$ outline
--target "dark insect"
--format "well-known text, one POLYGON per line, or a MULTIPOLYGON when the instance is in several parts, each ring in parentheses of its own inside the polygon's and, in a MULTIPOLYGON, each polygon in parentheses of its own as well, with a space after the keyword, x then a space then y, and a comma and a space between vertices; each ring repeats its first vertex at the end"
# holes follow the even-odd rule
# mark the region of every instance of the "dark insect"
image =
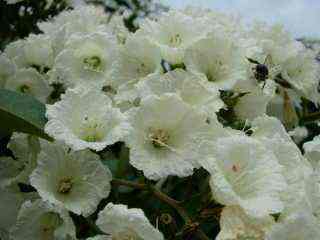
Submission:
MULTIPOLYGON (((266 81, 269 77, 270 70, 269 67, 270 66, 272 61, 270 55, 268 55, 265 60, 264 63, 261 63, 253 59, 249 58, 247 58, 249 62, 254 64, 257 65, 253 68, 255 79, 259 82, 264 82, 262 89, 263 88, 265 87, 266 81)), ((293 88, 291 84, 283 78, 281 73, 278 73, 273 79, 274 81, 283 87, 292 89, 293 88)))
POLYGON ((266 66, 266 61, 262 64, 255 60, 250 58, 247 58, 249 62, 254 64, 257 65, 253 68, 255 79, 260 82, 264 82, 268 79, 269 75, 269 70, 267 64, 266 66))

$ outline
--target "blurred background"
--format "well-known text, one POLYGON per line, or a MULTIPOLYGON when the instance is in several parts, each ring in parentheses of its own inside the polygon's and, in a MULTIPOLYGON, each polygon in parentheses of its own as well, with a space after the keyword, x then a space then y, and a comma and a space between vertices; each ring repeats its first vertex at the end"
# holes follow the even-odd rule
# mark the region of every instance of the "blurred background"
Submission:
POLYGON ((255 20, 263 21, 270 24, 279 23, 284 25, 287 30, 291 32, 294 37, 299 38, 320 39, 320 0, 223 0, 46 0, 0 0, 0 41, 4 42, 4 38, 9 39, 15 38, 15 36, 22 37, 26 36, 30 32, 38 32, 35 23, 39 20, 43 20, 52 17, 62 10, 89 2, 106 6, 107 11, 116 10, 120 8, 126 8, 134 12, 146 13, 153 7, 163 10, 170 8, 183 8, 187 6, 195 6, 214 9, 230 14, 241 16, 247 24, 255 20), (15 4, 7 4, 6 1, 11 2, 15 2, 15 4))
POLYGON ((271 24, 276 23, 281 23, 297 38, 307 37, 314 38, 320 38, 320 0, 159 0, 165 5, 177 8, 182 8, 189 5, 215 9, 228 13, 239 15, 248 23, 257 20, 263 21, 271 24))

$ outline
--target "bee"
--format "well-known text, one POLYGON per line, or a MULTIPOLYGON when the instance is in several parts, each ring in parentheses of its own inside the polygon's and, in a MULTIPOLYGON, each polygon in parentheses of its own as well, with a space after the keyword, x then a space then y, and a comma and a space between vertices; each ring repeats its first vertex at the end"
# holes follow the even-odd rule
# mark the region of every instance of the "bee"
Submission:
POLYGON ((253 64, 255 64, 255 66, 253 69, 255 79, 259 82, 263 82, 264 83, 262 88, 264 88, 267 79, 271 79, 283 87, 286 88, 292 89, 293 88, 291 84, 282 77, 281 71, 281 67, 273 64, 272 58, 270 54, 265 58, 265 59, 264 63, 261 63, 256 60, 247 57, 248 61, 253 64))
POLYGON ((254 64, 257 65, 253 68, 255 79, 260 82, 264 82, 268 79, 269 75, 269 69, 267 65, 266 66, 266 61, 262 64, 255 60, 250 58, 247 58, 249 62, 254 64))
POLYGON ((255 64, 255 66, 253 69, 255 79, 259 82, 263 82, 262 90, 265 86, 267 79, 271 79, 279 85, 277 88, 278 90, 278 94, 282 95, 283 99, 283 119, 284 123, 287 128, 292 128, 296 125, 298 121, 298 117, 294 106, 288 94, 288 90, 295 90, 293 86, 287 80, 282 77, 280 66, 274 65, 272 60, 271 55, 268 55, 263 64, 251 58, 247 58, 250 63, 255 64))

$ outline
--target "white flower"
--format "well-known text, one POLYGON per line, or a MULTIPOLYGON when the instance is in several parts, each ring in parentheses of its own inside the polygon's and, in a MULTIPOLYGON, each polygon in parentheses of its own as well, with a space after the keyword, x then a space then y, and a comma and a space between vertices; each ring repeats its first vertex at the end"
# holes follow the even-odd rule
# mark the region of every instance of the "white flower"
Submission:
POLYGON ((8 147, 12 152, 15 158, 16 159, 6 158, 1 158, 1 168, 0 166, 1 180, 0 185, 5 186, 14 186, 18 183, 22 183, 29 184, 29 176, 36 166, 37 162, 37 157, 40 150, 38 139, 36 137, 25 134, 20 134, 14 133, 11 138, 8 147))
POLYGON ((160 97, 150 96, 142 100, 140 107, 129 111, 129 121, 131 125, 131 129, 126 142, 130 149, 130 162, 133 166, 142 171, 147 178, 155 180, 172 175, 181 177, 193 174, 193 169, 199 167, 198 160, 200 156, 201 152, 199 145, 202 140, 208 138, 213 138, 224 133, 221 125, 216 119, 212 119, 210 124, 207 123, 207 115, 198 111, 185 103, 176 94, 168 93, 160 97))
POLYGON ((211 175, 210 184, 213 196, 218 202, 227 206, 241 206, 249 215, 256 216, 263 216, 272 213, 277 213, 281 211, 283 207, 283 203, 280 198, 280 194, 286 187, 285 178, 282 176, 281 167, 273 153, 266 148, 262 143, 249 137, 243 136, 233 136, 225 138, 221 138, 211 143, 212 158, 202 162, 203 166, 208 170, 211 175))
POLYGON ((219 240, 263 240, 265 239, 265 233, 275 222, 271 216, 267 216, 259 218, 255 218, 246 214, 241 208, 234 206, 229 206, 224 208, 221 214, 220 221, 220 226, 221 230, 219 234, 216 239, 219 240))
POLYGON ((234 111, 237 117, 243 120, 248 120, 252 121, 253 120, 257 117, 265 115, 267 111, 267 107, 270 100, 271 100, 271 96, 270 95, 266 95, 260 90, 262 89, 257 88, 256 91, 251 92, 239 98, 235 106, 234 107, 234 111))
POLYGON ((75 238, 75 227, 73 224, 72 220, 69 216, 67 211, 56 208, 41 200, 37 200, 33 202, 27 200, 22 206, 19 212, 17 221, 16 225, 12 229, 11 234, 12 240, 24 240, 28 239, 39 240, 48 239, 67 240, 71 238, 75 238))
MULTIPOLYGON (((81 33, 91 33, 95 32, 100 28, 102 24, 106 23, 108 15, 105 14, 97 8, 93 6, 83 5, 85 6, 78 6, 71 10, 63 11, 58 15, 48 21, 38 23, 38 27, 39 27, 41 31, 50 36, 54 36, 62 29, 60 28, 65 28, 66 36, 67 40, 71 35, 81 33)), ((59 43, 62 45, 65 43, 59 43)))
POLYGON ((208 86, 206 79, 202 78, 198 75, 179 69, 163 74, 153 75, 147 78, 143 82, 138 83, 137 87, 140 93, 141 99, 150 95, 155 95, 160 96, 165 93, 177 93, 181 97, 183 101, 197 108, 198 109, 202 109, 210 114, 213 114, 221 109, 224 105, 223 101, 220 98, 220 94, 218 90, 212 86, 208 86))
POLYGON ((45 143, 43 146, 38 158, 38 165, 31 175, 30 178, 31 185, 36 188, 42 199, 51 203, 67 209, 77 214, 87 216, 94 212, 100 200, 108 196, 111 188, 110 183, 112 178, 111 173, 100 161, 98 156, 88 150, 79 151, 77 152, 69 151, 62 145, 45 143))
POLYGON ((72 87, 81 84, 85 85, 86 87, 95 86, 101 87, 106 80, 116 56, 116 42, 113 36, 109 34, 96 32, 98 33, 94 33, 85 35, 74 35, 68 40, 64 49, 60 53, 55 60, 55 68, 67 75, 66 79, 68 82, 66 84, 72 87))
POLYGON ((124 239, 137 240, 164 240, 163 235, 155 228, 151 224, 144 214, 144 212, 140 209, 134 209, 136 208, 129 209, 124 205, 119 204, 115 206, 113 203, 109 203, 105 208, 105 209, 100 212, 98 217, 97 224, 100 229, 106 233, 111 235, 113 240, 120 240, 124 239))
POLYGON ((22 68, 17 71, 15 75, 8 79, 5 85, 5 88, 8 89, 19 92, 23 93, 28 94, 36 98, 43 103, 46 103, 47 99, 51 92, 51 87, 49 87, 48 82, 44 79, 42 75, 32 68, 22 68))
POLYGON ((265 240, 308 240, 319 240, 320 236, 319 226, 312 214, 305 209, 299 209, 299 207, 296 211, 291 213, 284 217, 281 217, 279 222, 273 226, 273 227, 267 235, 265 240))
POLYGON ((126 102, 131 103, 135 101, 138 97, 138 93, 136 87, 136 83, 142 80, 151 75, 157 74, 162 72, 161 61, 161 57, 159 48, 153 44, 147 39, 138 36, 129 37, 124 45, 120 47, 120 52, 111 71, 111 79, 110 86, 117 91, 117 95, 115 95, 115 100, 118 105, 126 102))
POLYGON ((159 21, 154 21, 147 19, 142 23, 140 28, 137 33, 142 36, 146 36, 147 37, 158 46, 159 46, 161 50, 162 56, 165 60, 172 64, 178 64, 182 63, 185 51, 185 49, 194 44, 197 40, 202 38, 206 33, 206 26, 201 21, 188 16, 181 12, 172 10, 162 14, 158 20, 159 21))
MULTIPOLYGON (((282 222, 292 215, 297 215, 302 213, 308 220, 306 220, 310 223, 317 223, 317 229, 320 223, 320 186, 319 182, 320 176, 318 172, 314 171, 308 176, 304 179, 299 180, 304 184, 301 184, 304 194, 295 199, 295 201, 291 201, 286 207, 280 216, 280 222, 282 222)), ((320 232, 318 229, 318 235, 320 232)))
POLYGON ((228 14, 207 8, 198 7, 192 6, 187 6, 183 11, 183 13, 200 20, 204 22, 205 25, 206 23, 206 31, 214 31, 218 28, 222 28, 227 32, 235 36, 231 36, 233 37, 237 37, 241 36, 245 34, 245 29, 242 20, 239 16, 228 14))
POLYGON ((110 30, 113 35, 115 35, 119 44, 122 44, 126 42, 128 37, 130 36, 130 33, 124 23, 124 19, 123 15, 122 15, 117 12, 116 13, 112 15, 110 20, 108 22, 107 26, 107 30, 110 30))
POLYGON ((310 50, 302 49, 294 56, 287 59, 283 64, 283 70, 282 75, 287 81, 293 85, 298 94, 307 98, 316 103, 319 103, 319 94, 317 90, 318 89, 319 79, 320 81, 319 75, 320 71, 319 66, 315 59, 315 54, 310 50))
POLYGON ((19 68, 24 68, 33 67, 42 74, 47 72, 53 65, 54 57, 53 51, 51 43, 51 39, 46 35, 41 34, 37 35, 32 34, 24 40, 19 40, 8 45, 5 50, 6 54, 12 59, 19 68))
POLYGON ((231 89, 237 82, 237 81, 245 79, 246 75, 245 66, 243 63, 243 57, 240 49, 233 41, 228 34, 222 31, 218 31, 210 34, 207 37, 200 40, 195 43, 187 49, 184 60, 187 70, 198 73, 206 77, 208 82, 220 89, 231 89))
POLYGON ((24 193, 18 192, 18 190, 14 188, 2 188, 0 185, 0 192, 1 190, 0 199, 0 209, 1 213, 0 218, 0 238, 6 240, 4 239, 9 239, 8 235, 11 228, 16 222, 19 210, 23 202, 28 199, 32 199, 33 198, 35 194, 31 193, 24 193))
POLYGON ((5 53, 0 53, 0 88, 3 88, 8 78, 15 74, 15 70, 16 72, 16 67, 14 63, 9 59, 5 53))
POLYGON ((118 87, 124 84, 135 83, 151 74, 153 74, 161 72, 161 58, 160 51, 157 46, 153 44, 145 37, 134 36, 128 38, 125 44, 120 48, 120 52, 118 57, 111 72, 112 86, 118 87))
POLYGON ((66 94, 62 96, 62 100, 52 105, 47 105, 47 113, 48 121, 45 127, 45 131, 51 136, 58 140, 62 140, 63 141, 74 150, 79 150, 87 148, 99 151, 103 149, 107 146, 121 140, 127 134, 127 127, 124 116, 119 109, 112 107, 112 103, 108 96, 105 95, 100 91, 92 89, 86 90, 82 88, 67 90, 66 94))
POLYGON ((312 170, 310 165, 307 161, 303 156, 300 150, 292 140, 290 136, 286 131, 284 127, 278 119, 271 117, 259 117, 252 122, 252 128, 253 132, 251 136, 265 145, 267 149, 273 153, 277 159, 278 164, 282 165, 282 175, 284 176, 288 186, 281 194, 281 198, 285 203, 286 205, 295 202, 301 198, 305 194, 304 189, 304 181, 307 176, 309 176, 312 170))

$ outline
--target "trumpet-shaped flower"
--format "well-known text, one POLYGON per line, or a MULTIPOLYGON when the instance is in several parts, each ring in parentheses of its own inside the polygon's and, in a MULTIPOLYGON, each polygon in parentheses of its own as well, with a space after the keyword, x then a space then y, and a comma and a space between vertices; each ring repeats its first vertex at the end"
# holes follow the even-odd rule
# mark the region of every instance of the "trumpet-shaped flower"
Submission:
POLYGON ((184 60, 187 70, 200 74, 205 77, 210 84, 220 89, 226 90, 230 89, 239 81, 245 79, 246 75, 245 66, 243 63, 243 56, 240 47, 236 45, 227 33, 220 32, 210 34, 205 38, 201 39, 187 49, 184 60))
POLYGON ((55 68, 59 72, 64 75, 68 76, 63 78, 68 80, 67 85, 71 86, 84 85, 87 87, 95 86, 102 87, 108 76, 116 56, 116 41, 112 35, 105 33, 91 33, 93 34, 81 35, 75 35, 68 40, 64 49, 60 53, 55 60, 55 68))
POLYGON ((205 78, 201 78, 199 75, 179 69, 164 74, 160 74, 151 76, 147 78, 142 82, 138 83, 137 88, 138 88, 141 99, 150 95, 155 95, 160 96, 165 93, 177 93, 181 97, 183 101, 199 109, 206 111, 211 114, 212 114, 220 110, 224 105, 224 104, 220 98, 220 94, 218 90, 212 86, 208 86, 205 78))
POLYGON ((134 36, 128 38, 126 42, 120 49, 119 55, 117 59, 111 72, 112 86, 118 87, 124 84, 135 83, 151 74, 153 74, 161 72, 161 57, 159 48, 145 37, 134 36))
POLYGON ((104 167, 97 155, 87 150, 75 152, 70 151, 66 148, 57 144, 52 144, 46 143, 42 145, 42 150, 39 155, 37 168, 33 172, 30 177, 31 185, 36 188, 42 199, 51 203, 67 209, 77 214, 87 216, 94 212, 100 200, 108 196, 111 188, 110 183, 112 178, 111 173, 108 168, 104 167))
POLYGON ((108 234, 110 234, 113 240, 120 240, 124 239, 137 240, 150 240, 148 239, 157 240, 164 240, 163 235, 155 228, 151 224, 144 214, 144 212, 140 209, 134 209, 136 208, 128 209, 125 205, 109 203, 99 214, 97 222, 98 227, 103 231, 108 234))
POLYGON ((191 46, 199 39, 205 36, 207 32, 205 31, 206 27, 202 21, 193 18, 181 12, 172 10, 168 12, 161 15, 158 21, 153 21, 148 19, 143 22, 141 27, 136 34, 149 38, 151 42, 154 42, 161 50, 161 54, 163 58, 167 61, 172 64, 178 64, 182 63, 186 48, 191 46))
POLYGON ((207 138, 213 139, 218 136, 224 134, 222 127, 218 121, 213 118, 209 125, 207 115, 204 113, 183 102, 181 98, 175 94, 168 93, 159 97, 151 96, 142 100, 140 107, 129 111, 129 120, 131 127, 130 132, 127 139, 127 143, 130 148, 130 163, 138 169, 143 171, 146 177, 154 180, 166 177, 170 175, 180 176, 181 177, 193 174, 193 169, 199 167, 198 161, 201 154, 200 143, 207 138))
POLYGON ((27 68, 31 67, 37 70, 40 74, 44 74, 52 67, 54 60, 54 54, 50 37, 46 35, 42 34, 34 35, 33 34, 24 40, 19 40, 11 43, 6 47, 5 52, 9 58, 13 60, 16 65, 20 68, 27 68))
POLYGON ((11 138, 10 142, 9 142, 7 147, 11 150, 14 156, 14 159, 7 157, 1 157, 0 160, 1 165, 0 168, 0 186, 10 187, 15 186, 19 183, 29 184, 29 176, 36 166, 37 164, 37 158, 40 148, 38 139, 34 136, 30 136, 26 134, 22 134, 14 133, 11 138))
POLYGON ((286 131, 284 127, 278 119, 271 117, 259 117, 252 122, 252 128, 253 132, 251 136, 255 139, 261 142, 271 151, 277 159, 278 164, 282 165, 282 174, 285 178, 286 182, 288 186, 281 194, 281 198, 285 203, 286 205, 295 202, 305 195, 304 188, 304 181, 308 175, 309 176, 312 171, 311 167, 307 160, 303 156, 300 150, 292 140, 290 136, 286 131))
POLYGON ((223 209, 221 215, 220 222, 221 230, 218 236, 217 235, 217 240, 243 240, 241 239, 248 240, 264 240, 266 233, 272 226, 275 222, 271 216, 267 216, 258 218, 247 215, 241 208, 234 206, 228 206, 223 209))
POLYGON ((63 141, 74 150, 79 150, 88 148, 99 151, 105 148, 105 147, 123 139, 123 138, 127 133, 127 126, 124 115, 120 111, 119 109, 112 107, 112 103, 109 97, 103 94, 103 92, 92 89, 86 90, 82 88, 67 90, 66 94, 62 96, 62 100, 52 105, 47 105, 47 113, 48 121, 45 127, 45 131, 50 135, 58 140, 63 141))
POLYGON ((5 84, 5 88, 8 89, 22 93, 30 95, 36 98, 43 103, 46 103, 47 99, 50 94, 52 89, 49 86, 47 82, 40 73, 38 73, 35 69, 31 68, 26 68, 22 69, 19 69, 16 73, 16 74, 9 78, 5 84))
POLYGON ((21 193, 18 189, 18 187, 9 187, 11 188, 0 186, 1 193, 0 196, 0 209, 1 213, 0 218, 0 238, 5 240, 10 238, 9 237, 9 233, 11 229, 15 224, 17 219, 18 213, 21 206, 26 200, 29 200, 38 197, 36 194, 32 193, 21 193))
POLYGON ((16 240, 35 239, 33 240, 52 239, 57 239, 66 240, 75 238, 75 227, 72 220, 69 216, 67 211, 57 208, 41 200, 35 200, 34 202, 26 201, 22 206, 18 214, 17 223, 12 229, 10 234, 12 239, 16 240))
POLYGON ((239 206, 244 209, 247 214, 254 216, 264 216, 271 213, 279 213, 283 208, 283 203, 280 196, 282 191, 286 189, 287 185, 281 171, 281 167, 273 153, 266 148, 262 143, 249 137, 243 136, 231 136, 233 137, 221 138, 211 144, 213 156, 206 161, 202 161, 204 167, 208 170, 211 175, 210 184, 214 197, 218 202, 227 206, 239 206))

